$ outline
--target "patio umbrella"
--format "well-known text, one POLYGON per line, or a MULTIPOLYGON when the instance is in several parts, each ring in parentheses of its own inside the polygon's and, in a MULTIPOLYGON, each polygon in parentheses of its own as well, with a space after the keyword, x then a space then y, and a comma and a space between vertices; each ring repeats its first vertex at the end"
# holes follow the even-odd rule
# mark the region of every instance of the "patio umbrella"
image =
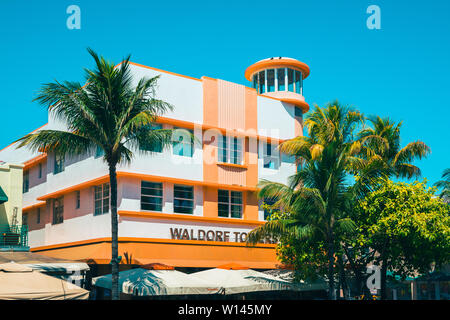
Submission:
MULTIPOLYGON (((139 296, 175 295, 208 294, 214 294, 219 292, 220 288, 203 280, 176 270, 165 269, 149 270, 142 268, 138 268, 119 272, 119 287, 123 293, 139 296)), ((93 284, 98 287, 111 289, 111 274, 93 278, 93 284)))
POLYGON ((271 269, 273 270, 264 271, 263 273, 274 277, 278 279, 290 282, 294 287, 294 291, 306 291, 327 290, 328 287, 327 284, 323 279, 319 279, 315 281, 304 281, 302 280, 298 281, 294 281, 294 273, 292 270, 280 269, 271 269))
POLYGON ((237 266, 236 264, 229 264, 220 267, 194 273, 192 275, 208 282, 216 286, 223 287, 223 294, 233 294, 258 291, 268 291, 293 290, 294 286, 287 281, 241 266, 237 266))
POLYGON ((32 269, 23 265, 12 262, 0 265, 0 300, 61 300, 88 299, 90 292, 61 279, 46 275, 32 269))

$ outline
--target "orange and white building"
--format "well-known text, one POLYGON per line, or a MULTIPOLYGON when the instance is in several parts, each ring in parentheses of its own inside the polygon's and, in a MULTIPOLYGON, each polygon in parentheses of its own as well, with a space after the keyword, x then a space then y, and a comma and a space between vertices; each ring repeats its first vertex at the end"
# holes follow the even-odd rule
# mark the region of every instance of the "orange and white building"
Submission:
MULTIPOLYGON (((235 263, 258 269, 276 268, 278 264, 273 243, 268 242, 249 247, 245 242, 247 233, 265 222, 265 215, 255 193, 259 179, 283 182, 297 170, 292 158, 280 154, 276 147, 281 142, 302 134, 302 115, 310 109, 303 96, 303 80, 309 76, 309 66, 292 58, 277 57, 259 61, 246 69, 245 76, 251 83, 250 87, 204 76, 198 79, 130 62, 130 68, 136 83, 140 78, 160 75, 157 97, 173 105, 174 109, 159 119, 154 127, 186 129, 192 132, 197 139, 185 139, 182 134, 175 138, 171 148, 163 150, 157 148, 150 154, 136 151, 132 164, 117 167, 118 185, 119 253, 124 264, 162 263, 177 267, 211 268, 228 263, 235 263)), ((35 154, 24 148, 19 149, 13 144, 0 151, 0 160, 24 164, 23 216, 29 227, 29 244, 31 251, 59 258, 84 261, 93 264, 108 265, 111 257, 111 227, 109 205, 108 169, 98 150, 81 157, 57 157, 53 154, 35 154)), ((38 129, 65 129, 64 125, 49 115, 48 123, 38 129)))

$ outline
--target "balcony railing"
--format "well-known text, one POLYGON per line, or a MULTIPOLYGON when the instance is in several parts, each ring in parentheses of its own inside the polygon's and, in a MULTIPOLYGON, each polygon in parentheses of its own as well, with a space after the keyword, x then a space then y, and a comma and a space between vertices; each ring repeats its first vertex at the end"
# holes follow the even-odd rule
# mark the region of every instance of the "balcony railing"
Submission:
POLYGON ((20 247, 28 247, 28 225, 17 225, 13 226, 5 225, 0 225, 0 248, 11 247, 15 248, 20 247))

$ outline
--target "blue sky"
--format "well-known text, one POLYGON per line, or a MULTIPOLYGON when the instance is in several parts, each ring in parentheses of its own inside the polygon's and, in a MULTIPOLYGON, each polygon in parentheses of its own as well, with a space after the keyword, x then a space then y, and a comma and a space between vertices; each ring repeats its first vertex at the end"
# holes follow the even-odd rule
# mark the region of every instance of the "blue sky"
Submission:
POLYGON ((304 95, 310 104, 322 105, 335 99, 353 106, 368 115, 388 116, 397 121, 403 120, 402 143, 421 140, 431 147, 432 153, 427 160, 417 161, 424 175, 432 183, 439 179, 443 170, 450 166, 450 108, 448 96, 450 85, 450 18, 450 1, 434 0, 424 1, 336 0, 234 1, 111 1, 63 1, 23 1, 3 0, 0 4, 0 29, 2 68, 0 91, 2 118, 0 133, 0 149, 47 122, 46 111, 32 100, 41 84, 57 80, 83 81, 83 67, 92 67, 92 61, 85 48, 89 46, 115 63, 130 53, 134 62, 199 78, 204 75, 251 86, 244 78, 245 67, 259 60, 274 56, 285 56, 299 59, 310 66, 311 74, 304 82, 304 95), (70 30, 66 27, 67 7, 74 4, 81 8, 81 30, 70 30), (381 10, 381 30, 369 30, 366 26, 367 15, 366 10, 369 5, 378 5, 381 10))

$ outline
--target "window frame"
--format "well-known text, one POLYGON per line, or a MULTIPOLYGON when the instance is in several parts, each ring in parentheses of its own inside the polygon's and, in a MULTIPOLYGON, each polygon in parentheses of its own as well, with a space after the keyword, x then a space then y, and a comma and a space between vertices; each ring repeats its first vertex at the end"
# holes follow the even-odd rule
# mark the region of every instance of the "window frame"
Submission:
POLYGON ((52 225, 64 223, 64 196, 62 196, 54 199, 53 198, 52 209, 52 225), (56 203, 58 203, 58 206, 56 206, 56 203))
POLYGON ((218 144, 218 158, 217 160, 219 163, 223 163, 239 165, 243 165, 244 159, 244 138, 237 137, 235 136, 219 135, 218 144))
POLYGON ((30 179, 29 174, 30 174, 29 170, 24 170, 23 173, 23 184, 22 193, 27 193, 29 191, 30 179))
POLYGON ((94 186, 94 216, 97 216, 109 213, 110 211, 110 186, 109 182, 107 182, 102 184, 94 186), (100 207, 98 206, 97 205, 97 201, 101 203, 100 207), (98 194, 100 194, 100 198, 96 198, 98 194), (99 207, 101 211, 97 212, 97 210, 99 207), (105 195, 105 191, 107 191, 107 195, 105 195), (100 191, 99 193, 96 191, 100 191), (107 210, 104 209, 107 208, 107 210))
POLYGON ((65 167, 65 155, 60 155, 56 153, 54 155, 54 167, 53 174, 55 175, 64 171, 65 167))
MULTIPOLYGON (((195 191, 194 186, 184 185, 178 184, 174 184, 173 197, 173 211, 174 213, 187 214, 192 214, 194 213, 195 201, 194 203, 195 197, 195 191), (177 196, 176 195, 176 188, 191 188, 190 192, 192 193, 192 198, 185 198, 177 196), (176 201, 176 200, 184 202, 188 202, 192 203, 190 207, 182 206, 181 205, 177 206, 175 205, 176 201), (190 212, 177 211, 176 207, 177 208, 190 208, 190 212)), ((178 191, 181 192, 187 192, 185 191, 178 191)))
MULTIPOLYGON (((218 205, 218 217, 227 218, 238 219, 242 219, 243 217, 243 208, 244 210, 243 201, 243 192, 239 191, 230 190, 222 189, 218 189, 218 197, 217 201, 218 205), (226 205, 227 207, 227 215, 221 215, 220 205, 226 205), (239 207, 239 216, 233 216, 233 206, 234 208, 239 207), (227 201, 221 201, 221 197, 220 193, 225 193, 226 191, 227 197, 226 195, 227 201), (232 200, 237 198, 232 196, 235 195, 239 195, 238 199, 240 199, 240 203, 233 202, 232 200)), ((223 194, 222 197, 223 199, 223 194)))
POLYGON ((141 188, 140 205, 140 209, 144 211, 151 211, 162 212, 164 205, 164 184, 161 182, 157 182, 151 181, 141 180, 141 188), (156 204, 148 202, 143 202, 143 197, 160 198, 160 204, 156 204), (159 190, 161 191, 161 195, 146 194, 143 193, 143 189, 152 189, 159 190), (156 209, 150 209, 144 208, 144 205, 151 205, 160 206, 160 211, 156 206, 156 209), (157 185, 161 185, 161 188, 145 187, 144 186, 145 183, 157 185))
MULTIPOLYGON (((174 140, 175 138, 173 134, 172 137, 172 154, 174 155, 186 157, 190 157, 192 158, 194 154, 194 141, 193 137, 190 137, 190 142, 184 142, 185 136, 180 134, 178 138, 183 138, 182 141, 178 140, 179 141, 174 140), (175 148, 180 144, 182 144, 182 154, 179 154, 175 152, 175 148), (190 148, 190 154, 186 155, 184 151, 185 151, 185 146, 189 146, 190 148)), ((188 129, 184 128, 174 128, 175 132, 179 130, 183 130, 189 132, 190 135, 193 135, 193 130, 188 129)))
POLYGON ((281 155, 279 150, 277 150, 277 146, 272 146, 272 142, 266 142, 263 146, 263 166, 265 169, 278 170, 281 164, 281 155), (274 163, 274 168, 270 167, 270 163, 274 163))

